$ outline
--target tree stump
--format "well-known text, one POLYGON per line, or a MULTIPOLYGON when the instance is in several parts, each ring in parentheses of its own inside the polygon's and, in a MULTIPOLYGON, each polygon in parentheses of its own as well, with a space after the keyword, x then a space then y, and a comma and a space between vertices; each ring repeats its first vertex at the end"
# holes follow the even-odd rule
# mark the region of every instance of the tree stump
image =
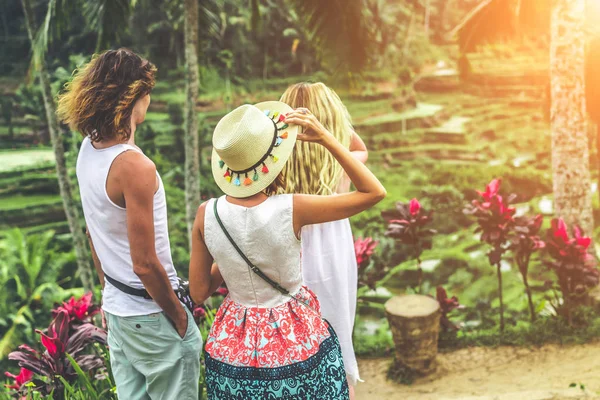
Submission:
POLYGON ((431 297, 419 295, 394 296, 385 303, 385 310, 391 329, 395 345, 396 361, 396 366, 407 369, 419 375, 425 375, 435 371, 438 346, 438 340, 440 317, 440 307, 438 302, 431 297))

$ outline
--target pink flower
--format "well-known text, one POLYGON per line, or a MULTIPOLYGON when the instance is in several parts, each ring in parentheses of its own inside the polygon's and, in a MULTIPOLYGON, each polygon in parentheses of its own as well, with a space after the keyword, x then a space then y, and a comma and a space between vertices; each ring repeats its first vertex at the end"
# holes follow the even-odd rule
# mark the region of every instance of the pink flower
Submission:
POLYGON ((65 349, 63 344, 58 338, 56 334, 49 336, 40 332, 39 332, 41 336, 41 340, 42 344, 46 349, 50 355, 50 356, 54 358, 59 355, 63 353, 65 349))
POLYGON ((219 287, 216 291, 215 293, 222 296, 227 296, 228 294, 229 293, 227 288, 223 287, 219 287))
POLYGON ((552 228, 553 234, 555 238, 560 238, 566 244, 569 240, 567 229, 567 227, 563 219, 559 217, 559 219, 552 220, 551 225, 552 223, 552 228))
POLYGON ((96 314, 100 311, 99 308, 94 305, 92 301, 92 292, 89 292, 77 300, 72 296, 68 301, 63 303, 63 304, 51 313, 56 316, 58 312, 62 310, 67 312, 71 321, 76 320, 83 321, 83 320, 96 314))
POLYGON ((364 239, 360 238, 356 239, 354 244, 357 264, 360 268, 362 266, 369 260, 378 244, 378 241, 374 240, 370 237, 364 239))
POLYGON ((414 216, 414 215, 418 214, 421 208, 421 206, 419 202, 416 198, 414 198, 410 201, 409 206, 409 210, 410 214, 414 216))
POLYGON ((486 186, 486 190, 485 192, 477 191, 478 194, 482 196, 485 201, 488 201, 498 194, 501 182, 501 179, 494 179, 487 185, 486 186))
POLYGON ((587 250, 591 243, 591 238, 582 236, 581 228, 579 226, 575 226, 574 231, 575 240, 577 244, 577 245, 581 246, 586 250, 587 250))
POLYGON ((59 310, 55 318, 50 325, 46 334, 38 330, 35 331, 40 334, 42 344, 46 349, 52 358, 57 358, 63 355, 66 349, 66 345, 69 337, 69 316, 67 310, 59 310))
POLYGON ((30 381, 33 377, 34 373, 26 368, 21 368, 20 372, 17 376, 8 372, 4 372, 7 377, 15 380, 12 385, 4 385, 9 389, 19 390, 22 386, 24 384, 30 381))

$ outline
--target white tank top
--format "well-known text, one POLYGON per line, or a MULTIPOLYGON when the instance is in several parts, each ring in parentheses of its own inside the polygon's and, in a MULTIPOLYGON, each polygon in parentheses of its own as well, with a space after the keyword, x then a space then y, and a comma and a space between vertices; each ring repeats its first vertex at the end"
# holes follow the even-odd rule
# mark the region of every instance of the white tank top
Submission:
MULTIPOLYGON (((125 151, 136 151, 142 153, 138 148, 125 144, 116 145, 105 149, 95 149, 89 139, 85 137, 79 152, 76 169, 85 220, 103 270, 114 279, 134 288, 143 288, 142 282, 134 272, 128 237, 126 219, 126 209, 117 205, 109 199, 106 189, 106 183, 109 171, 115 158, 125 151)), ((157 257, 167 274, 173 288, 177 288, 177 276, 172 261, 168 231, 166 198, 162 181, 157 173, 159 188, 154 196, 154 217, 155 245, 157 257)), ((162 311, 154 301, 126 294, 116 288, 106 280, 103 297, 103 310, 116 316, 128 316, 145 315, 162 311)))
MULTIPOLYGON (((262 203, 249 208, 229 203, 224 196, 219 199, 218 206, 219 216, 231 236, 242 251, 263 273, 280 284, 294 295, 303 286, 300 260, 301 244, 294 234, 293 223, 293 195, 279 195, 270 197, 262 203)), ((226 283, 232 300, 246 307, 275 307, 290 301, 289 297, 283 295, 253 272, 225 236, 214 215, 214 199, 207 204, 204 225, 205 243, 226 283)))

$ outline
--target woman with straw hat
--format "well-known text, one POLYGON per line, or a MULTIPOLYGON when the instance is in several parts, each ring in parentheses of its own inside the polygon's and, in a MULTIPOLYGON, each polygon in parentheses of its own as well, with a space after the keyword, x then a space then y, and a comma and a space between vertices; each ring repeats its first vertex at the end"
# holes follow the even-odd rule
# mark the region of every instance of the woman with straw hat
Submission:
POLYGON ((300 260, 301 244, 299 239, 302 228, 309 225, 347 218, 361 212, 374 205, 385 197, 385 190, 376 177, 327 131, 307 109, 292 109, 282 102, 267 102, 254 105, 244 105, 226 115, 216 126, 213 138, 212 170, 216 182, 226 195, 206 202, 199 207, 194 225, 190 266, 190 290, 195 302, 202 303, 222 281, 226 282, 229 293, 217 313, 205 346, 206 382, 210 399, 348 399, 348 389, 339 342, 335 333, 326 320, 321 317, 319 302, 313 293, 303 285, 300 260), (296 139, 320 144, 330 152, 341 165, 357 189, 350 193, 328 196, 292 194, 275 195, 285 183, 280 174, 294 148, 296 139), (214 261, 219 265, 219 269, 211 268, 214 261))

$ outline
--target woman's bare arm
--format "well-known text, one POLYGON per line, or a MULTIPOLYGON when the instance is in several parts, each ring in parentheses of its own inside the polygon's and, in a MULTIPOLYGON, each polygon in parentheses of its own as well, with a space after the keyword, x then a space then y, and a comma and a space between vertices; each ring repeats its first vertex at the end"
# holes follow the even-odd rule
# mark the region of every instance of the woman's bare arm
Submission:
POLYGON ((190 291, 191 296, 195 303, 201 304, 216 291, 223 281, 222 277, 217 266, 213 264, 213 259, 205 244, 203 236, 204 226, 204 221, 207 203, 206 201, 198 209, 192 232, 192 248, 189 269, 190 291))
POLYGON ((383 199, 386 195, 386 191, 379 181, 365 165, 353 156, 351 152, 339 143, 307 109, 299 109, 287 115, 286 120, 287 124, 296 124, 302 126, 304 131, 297 136, 299 140, 318 143, 327 148, 340 164, 356 188, 354 192, 329 196, 299 195, 294 195, 294 229, 297 234, 303 226, 343 219, 359 213, 371 207, 383 199))
POLYGON ((364 142, 360 136, 354 131, 351 141, 349 150, 354 156, 356 158, 364 164, 368 161, 368 151, 366 146, 364 142))

